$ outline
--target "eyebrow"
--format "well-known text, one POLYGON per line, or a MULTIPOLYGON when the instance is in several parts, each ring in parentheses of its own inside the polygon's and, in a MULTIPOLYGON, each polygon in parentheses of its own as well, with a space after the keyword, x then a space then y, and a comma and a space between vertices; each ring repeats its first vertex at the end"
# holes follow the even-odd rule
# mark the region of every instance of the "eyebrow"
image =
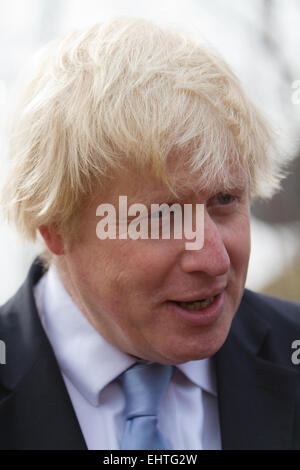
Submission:
POLYGON ((128 205, 136 203, 141 203, 150 208, 150 204, 161 204, 166 203, 168 204, 181 203, 193 196, 198 196, 202 195, 206 198, 212 197, 220 193, 242 193, 247 192, 248 187, 247 182, 239 182, 233 181, 232 184, 226 185, 222 185, 216 184, 215 186, 206 188, 200 187, 198 190, 190 188, 183 190, 180 188, 176 191, 176 195, 166 188, 166 189, 157 190, 150 194, 149 193, 143 194, 142 190, 137 192, 132 196, 128 197, 128 205))
POLYGON ((213 188, 210 188, 207 192, 207 194, 212 196, 213 195, 220 193, 239 193, 246 192, 248 187, 247 184, 233 184, 231 185, 217 186, 213 188))
POLYGON ((128 204, 141 203, 145 204, 143 205, 149 206, 156 203, 158 204, 165 203, 172 203, 176 202, 175 200, 179 199, 172 193, 171 192, 167 193, 162 191, 160 192, 158 191, 153 194, 143 194, 140 192, 131 197, 128 197, 128 204))

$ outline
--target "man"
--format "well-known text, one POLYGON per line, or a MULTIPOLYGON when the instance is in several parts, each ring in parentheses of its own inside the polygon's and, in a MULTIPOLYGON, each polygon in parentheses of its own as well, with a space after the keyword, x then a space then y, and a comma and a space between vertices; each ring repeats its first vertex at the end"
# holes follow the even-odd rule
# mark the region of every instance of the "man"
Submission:
MULTIPOLYGON (((223 449, 289 449, 300 448, 299 369, 291 360, 293 340, 300 338, 300 306, 244 290, 250 249, 249 206, 254 197, 267 197, 279 186, 280 166, 271 149, 271 138, 263 119, 246 97, 231 70, 208 48, 177 32, 140 19, 118 19, 74 34, 51 45, 37 62, 21 103, 12 140, 13 165, 4 193, 8 214, 24 234, 34 239, 39 232, 47 250, 33 264, 25 284, 1 310, 0 338, 6 343, 7 363, 0 368, 0 442, 3 449, 118 449, 122 448, 223 449), (163 231, 164 211, 152 212, 152 204, 192 209, 190 220, 198 232, 203 229, 203 245, 187 250, 188 231, 180 237, 149 237, 155 217, 163 231), (151 413, 132 411, 130 401, 151 408, 151 413), (149 401, 158 392, 160 403, 150 406, 149 401), (160 390, 160 373, 169 375, 160 390), (129 209, 125 213, 119 203, 125 199, 129 209), (200 225, 196 210, 204 208, 200 225), (134 375, 140 369, 147 378, 134 375), (135 384, 128 390, 133 374, 135 384), (152 367, 156 375, 146 375, 152 367)), ((175 209, 168 219, 175 231, 175 209)))

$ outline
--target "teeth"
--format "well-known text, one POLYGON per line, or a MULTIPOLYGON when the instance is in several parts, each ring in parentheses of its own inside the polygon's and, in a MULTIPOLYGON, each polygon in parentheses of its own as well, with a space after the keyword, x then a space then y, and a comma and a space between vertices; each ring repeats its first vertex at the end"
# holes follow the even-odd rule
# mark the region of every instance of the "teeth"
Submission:
POLYGON ((179 306, 188 310, 196 311, 197 310, 201 310, 208 307, 214 300, 215 297, 213 296, 207 299, 199 300, 192 302, 176 302, 179 306))

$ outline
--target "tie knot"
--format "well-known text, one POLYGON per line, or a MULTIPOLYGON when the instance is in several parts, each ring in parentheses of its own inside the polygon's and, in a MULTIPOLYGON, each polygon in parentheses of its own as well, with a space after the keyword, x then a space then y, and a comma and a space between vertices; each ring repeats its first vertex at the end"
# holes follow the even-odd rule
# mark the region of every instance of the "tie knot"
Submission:
POLYGON ((139 416, 153 416, 157 415, 162 399, 172 375, 173 371, 173 367, 156 363, 137 363, 125 371, 120 377, 125 396, 126 404, 126 408, 125 410, 127 419, 133 418, 139 416))

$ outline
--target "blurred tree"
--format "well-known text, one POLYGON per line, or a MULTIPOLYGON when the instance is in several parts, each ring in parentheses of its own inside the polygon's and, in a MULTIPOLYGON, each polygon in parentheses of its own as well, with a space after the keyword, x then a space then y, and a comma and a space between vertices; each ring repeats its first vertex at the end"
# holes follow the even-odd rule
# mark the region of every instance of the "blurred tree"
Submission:
MULTIPOLYGON (((287 95, 286 90, 291 90, 291 85, 296 78, 300 78, 296 76, 299 69, 299 64, 292 64, 286 57, 286 43, 278 40, 278 14, 277 10, 278 2, 274 0, 263 0, 263 7, 262 11, 263 19, 263 26, 261 34, 262 45, 266 50, 269 56, 274 59, 280 79, 282 85, 278 91, 281 101, 281 105, 287 116, 290 116, 291 123, 299 133, 300 131, 300 123, 296 113, 294 113, 293 104, 287 95)), ((295 159, 290 165, 288 169, 288 175, 282 184, 282 189, 272 200, 265 202, 259 202, 255 204, 252 211, 253 215, 269 223, 288 223, 300 221, 300 143, 298 151, 296 149, 295 159)), ((299 13, 300 18, 300 6, 298 3, 299 13)))
POLYGON ((300 257, 298 257, 296 261, 287 269, 278 278, 263 289, 264 293, 275 296, 281 298, 288 299, 294 301, 300 302, 300 257))

